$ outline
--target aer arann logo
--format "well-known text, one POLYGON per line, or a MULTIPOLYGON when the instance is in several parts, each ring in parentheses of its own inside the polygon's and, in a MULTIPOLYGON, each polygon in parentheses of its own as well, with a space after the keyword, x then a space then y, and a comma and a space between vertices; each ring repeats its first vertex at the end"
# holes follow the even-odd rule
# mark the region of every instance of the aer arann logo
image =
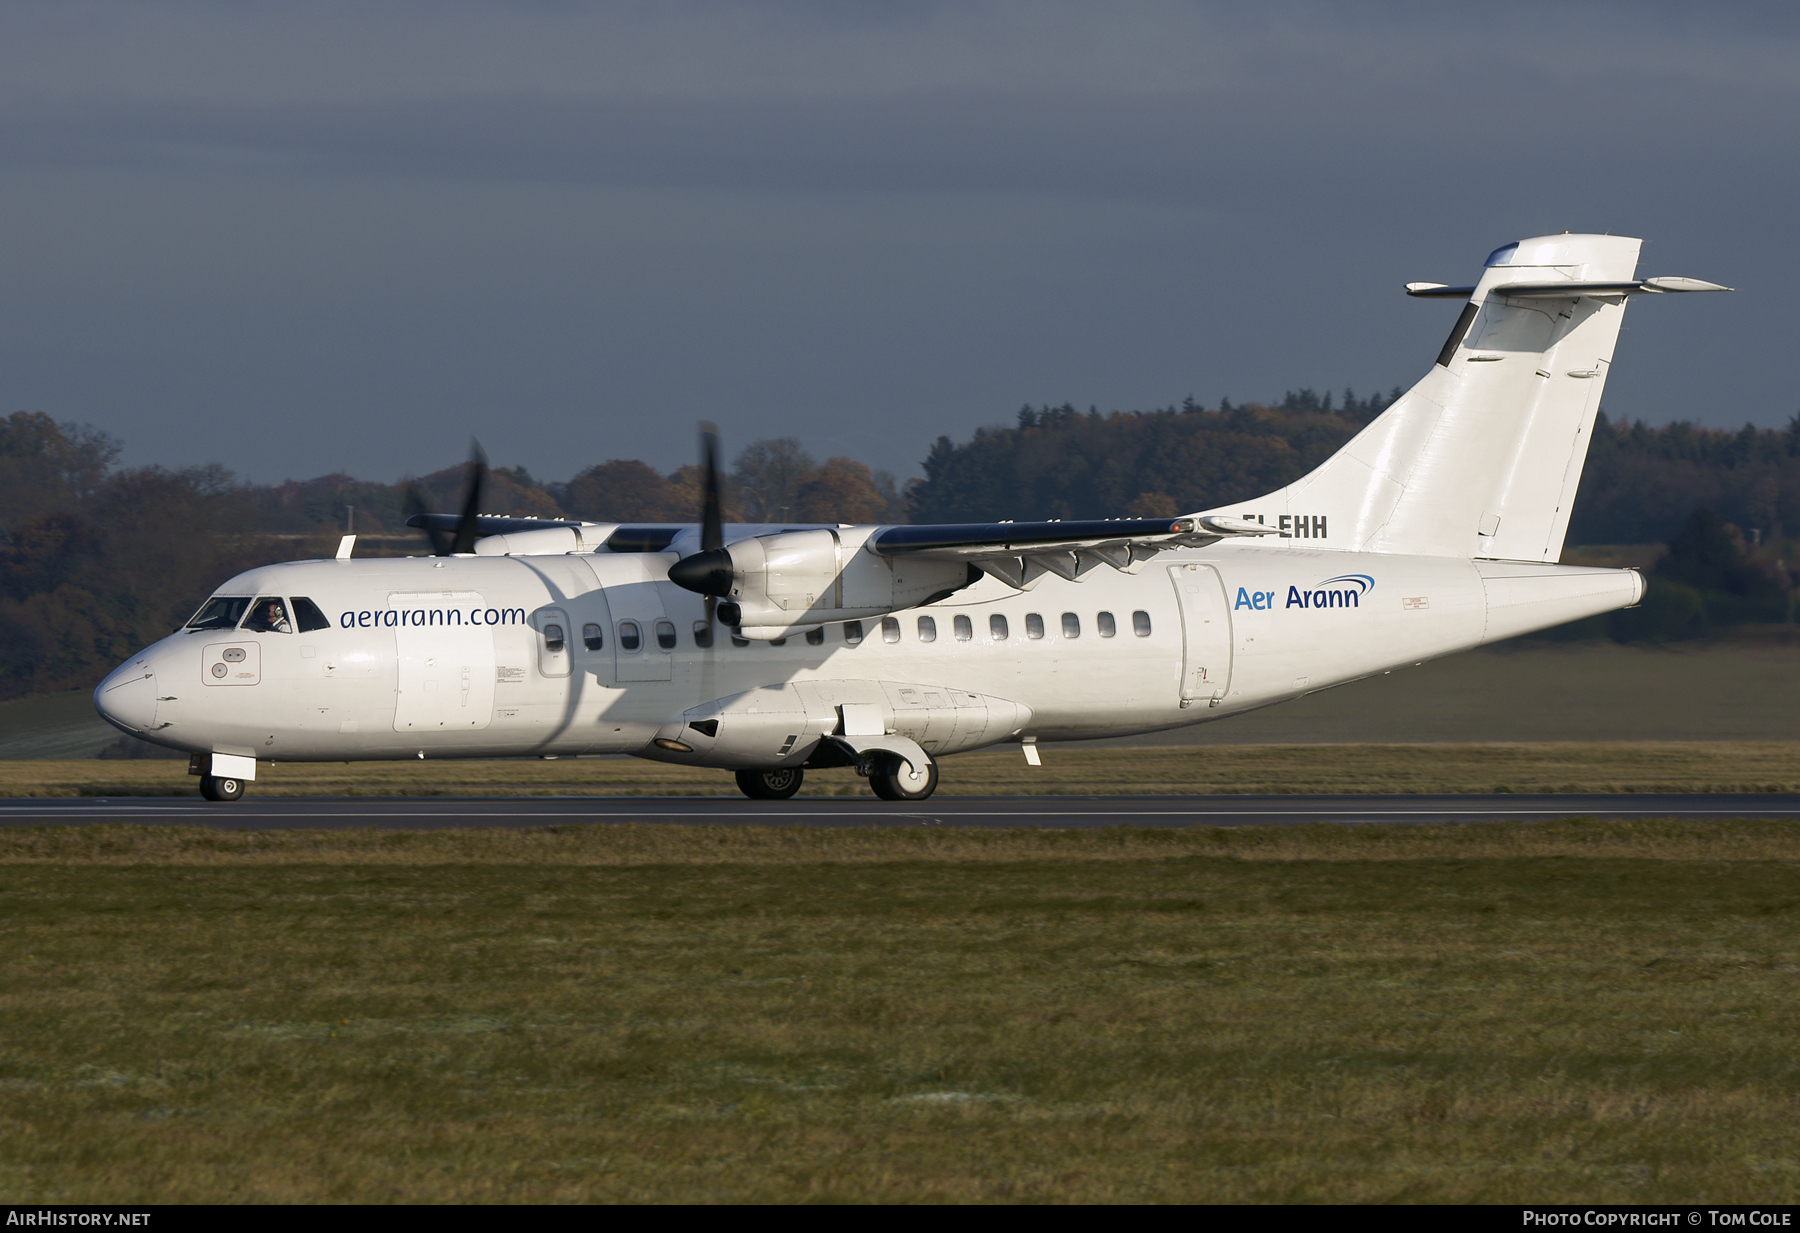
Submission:
POLYGON ((1323 581, 1305 589, 1290 584, 1285 603, 1278 605, 1278 591, 1251 592, 1241 586, 1238 590, 1233 609, 1270 610, 1278 607, 1307 609, 1359 608, 1361 598, 1375 586, 1374 578, 1367 575, 1341 575, 1323 581))

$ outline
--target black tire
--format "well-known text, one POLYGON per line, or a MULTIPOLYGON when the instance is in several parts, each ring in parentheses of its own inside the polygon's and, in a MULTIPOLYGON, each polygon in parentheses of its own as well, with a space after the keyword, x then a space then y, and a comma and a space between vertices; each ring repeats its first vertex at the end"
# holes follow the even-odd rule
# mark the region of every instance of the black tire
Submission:
POLYGON ((741 791, 749 798, 761 800, 785 800, 795 795, 802 785, 804 778, 803 768, 794 767, 765 770, 741 770, 736 773, 736 782, 741 791))
POLYGON ((200 790, 203 797, 209 801, 224 802, 238 801, 243 795, 245 786, 244 781, 236 777, 228 776, 220 777, 205 773, 201 778, 200 790))
POLYGON ((925 774, 915 775, 906 760, 896 757, 890 757, 869 776, 870 787, 883 800, 910 802, 924 801, 933 794, 939 782, 939 770, 936 761, 930 761, 925 774))

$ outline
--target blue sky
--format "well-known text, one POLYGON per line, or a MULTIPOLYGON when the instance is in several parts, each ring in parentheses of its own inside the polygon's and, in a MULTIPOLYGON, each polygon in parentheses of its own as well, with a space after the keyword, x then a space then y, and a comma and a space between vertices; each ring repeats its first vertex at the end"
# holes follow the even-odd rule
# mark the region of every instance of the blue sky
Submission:
POLYGON ((1777 6, 1325 4, 857 4, 93 3, 0 5, 0 395, 6 405, 107 428, 126 442, 128 463, 218 461, 256 481, 343 471, 378 480, 450 465, 478 434, 495 460, 557 479, 604 457, 641 457, 666 470, 691 458, 696 419, 718 420, 728 448, 783 434, 910 475, 937 434, 960 438, 1032 401, 1120 408, 1278 396, 1285 388, 1408 385, 1431 363, 1456 307, 1404 298, 1405 280, 1467 281, 1495 245, 1566 228, 1645 236, 1644 274, 1696 275, 1740 291, 1632 305, 1604 405, 1615 416, 1777 425, 1800 410, 1792 356, 1800 21, 1777 6))

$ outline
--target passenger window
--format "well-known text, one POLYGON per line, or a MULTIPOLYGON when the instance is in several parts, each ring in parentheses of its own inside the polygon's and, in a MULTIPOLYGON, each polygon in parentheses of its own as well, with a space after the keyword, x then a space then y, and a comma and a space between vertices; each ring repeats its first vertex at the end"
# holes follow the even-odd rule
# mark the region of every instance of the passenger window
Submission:
POLYGON ((243 623, 243 629, 250 632, 267 633, 292 633, 292 626, 289 622, 285 603, 278 597, 258 597, 252 604, 248 615, 243 623))
POLYGON ((1036 613, 1028 613, 1025 621, 1027 638, 1033 640, 1041 640, 1045 635, 1044 623, 1041 615, 1036 613))
POLYGON ((619 623, 618 630, 619 649, 627 653, 636 653, 642 645, 642 636, 641 629, 637 622, 628 620, 619 623))
POLYGON ((713 644, 713 631, 711 622, 704 620, 694 622, 692 628, 695 645, 702 648, 710 648, 713 644))
POLYGON ((921 615, 917 621, 917 630, 919 641, 928 643, 935 641, 936 633, 936 623, 933 617, 926 615, 921 615))
POLYGON ((989 619, 990 635, 994 641, 1005 641, 1009 636, 1009 629, 1007 618, 1000 614, 992 614, 989 619))
POLYGON ((848 645, 858 645, 863 639, 862 623, 858 621, 844 622, 844 630, 845 640, 848 645))
POLYGON ((882 640, 886 643, 899 643, 901 635, 900 626, 898 620, 888 616, 881 621, 882 640))
POLYGON ((1064 639, 1074 639, 1080 637, 1081 629, 1078 614, 1067 612, 1062 615, 1061 621, 1062 635, 1064 639))
POLYGON ((972 621, 967 615, 956 615, 953 619, 953 626, 954 636, 957 641, 966 642, 972 640, 972 621))
POLYGON ((551 623, 544 626, 543 633, 546 649, 553 653, 561 653, 565 647, 565 635, 563 627, 559 624, 551 623))
POLYGON ((582 633, 585 649, 591 652, 602 650, 604 645, 603 632, 598 624, 588 623, 583 626, 582 633))
POLYGON ((1109 612, 1103 611, 1097 614, 1097 628, 1099 635, 1103 638, 1113 638, 1116 633, 1116 626, 1113 614, 1109 612))
POLYGON ((293 597, 294 616, 297 620, 299 632, 310 632, 329 629, 332 624, 313 601, 305 597, 293 597))
POLYGON ((814 646, 822 645, 824 641, 824 630, 822 626, 820 628, 808 631, 805 636, 806 644, 814 646))
POLYGON ((666 620, 660 620, 655 623, 655 632, 659 647, 666 650, 674 649, 677 643, 677 634, 673 623, 666 620))
POLYGON ((250 602, 249 597, 227 597, 217 596, 209 599, 187 624, 185 628, 197 630, 227 630, 236 628, 250 602))
POLYGON ((1149 637, 1152 632, 1151 620, 1149 614, 1143 610, 1138 610, 1133 613, 1133 633, 1139 637, 1149 637))

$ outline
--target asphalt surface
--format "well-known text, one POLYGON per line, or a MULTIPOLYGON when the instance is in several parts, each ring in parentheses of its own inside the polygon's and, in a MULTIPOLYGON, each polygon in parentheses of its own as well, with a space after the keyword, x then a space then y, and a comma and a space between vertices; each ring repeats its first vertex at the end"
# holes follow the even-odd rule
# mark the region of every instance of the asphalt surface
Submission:
POLYGON ((253 793, 232 804, 210 804, 197 798, 95 798, 17 799, 0 804, 0 826, 105 824, 198 825, 250 830, 378 828, 429 829, 623 823, 851 827, 934 825, 971 827, 1230 826, 1329 823, 1467 823, 1583 817, 1800 818, 1800 795, 1700 794, 1357 796, 1287 796, 937 797, 917 805, 858 798, 797 798, 783 802, 754 802, 740 798, 548 797, 510 798, 403 798, 255 797, 253 793))

